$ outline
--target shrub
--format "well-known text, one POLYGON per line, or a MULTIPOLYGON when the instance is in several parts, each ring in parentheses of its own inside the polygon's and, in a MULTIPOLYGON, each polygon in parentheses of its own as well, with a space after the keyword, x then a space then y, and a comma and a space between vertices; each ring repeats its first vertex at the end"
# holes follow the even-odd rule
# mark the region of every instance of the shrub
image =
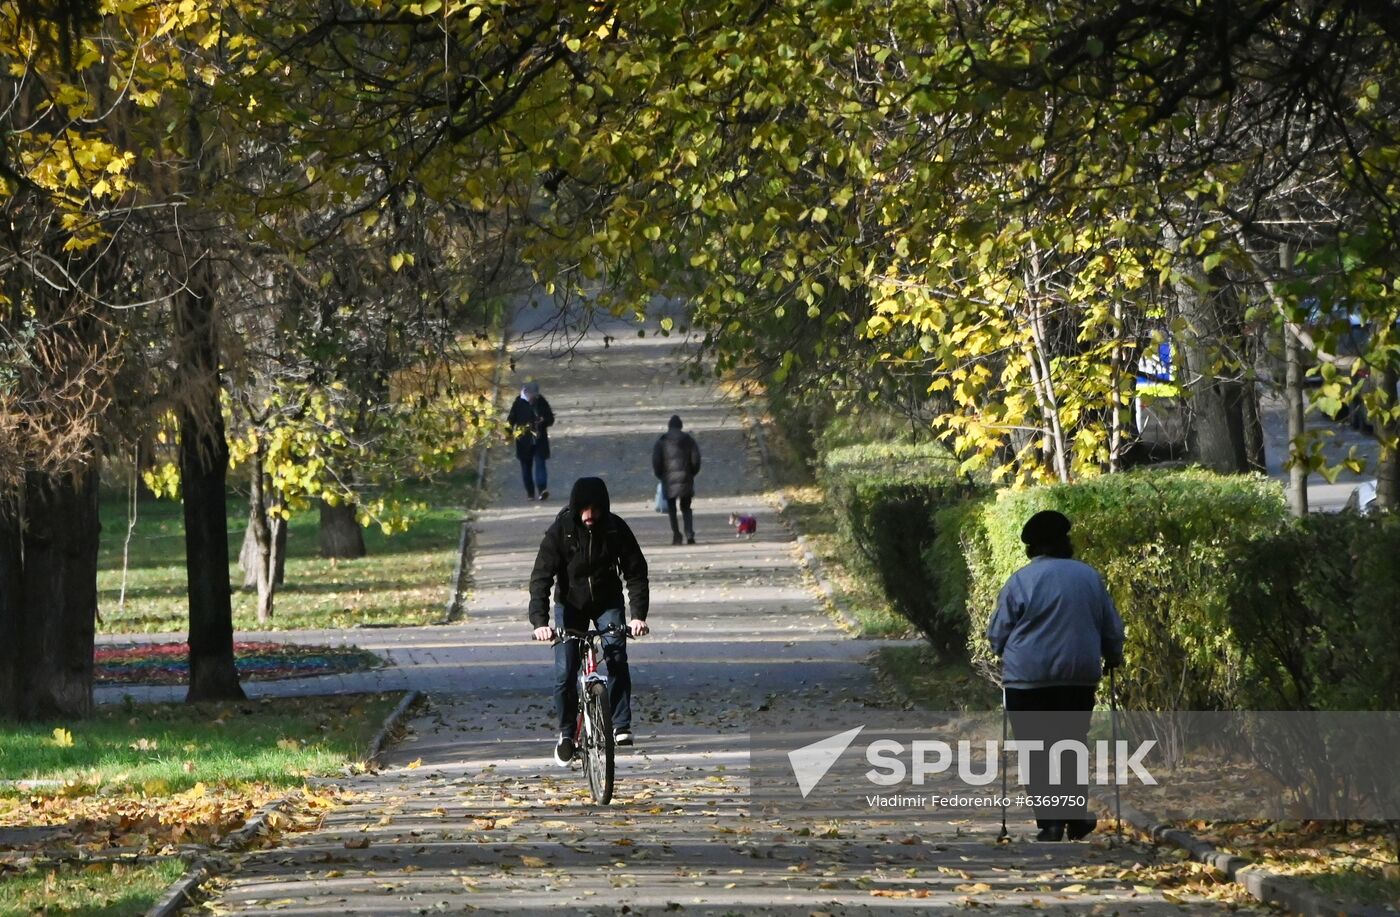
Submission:
POLYGON ((1002 583, 1027 560, 1018 534, 1025 520, 1036 511, 1056 508, 1072 520, 1076 556, 1099 569, 1127 625, 1126 664, 1119 678, 1120 696, 1126 705, 1142 709, 1222 709, 1233 704, 1241 652, 1229 622, 1230 568, 1252 537, 1276 531, 1284 525, 1286 510, 1281 487, 1262 478, 1218 475, 1201 470, 1147 471, 1108 475, 1073 484, 1001 492, 967 517, 959 537, 967 553, 968 577, 969 652, 984 673, 996 670, 984 633, 1002 583))
POLYGON ((938 651, 961 654, 966 643, 965 616, 960 605, 949 605, 943 585, 936 576, 937 570, 925 563, 924 555, 935 543, 938 530, 937 511, 965 500, 976 488, 957 474, 957 461, 937 445, 870 444, 835 449, 825 457, 822 476, 827 497, 842 532, 854 548, 858 561, 875 576, 893 607, 923 633, 938 651))
POLYGON ((1235 571, 1235 592, 1230 607, 1230 621, 1242 645, 1247 687, 1242 702, 1255 709, 1319 710, 1400 710, 1400 568, 1394 559, 1400 555, 1400 518, 1339 515, 1313 515, 1274 533, 1258 537, 1246 545, 1235 571))

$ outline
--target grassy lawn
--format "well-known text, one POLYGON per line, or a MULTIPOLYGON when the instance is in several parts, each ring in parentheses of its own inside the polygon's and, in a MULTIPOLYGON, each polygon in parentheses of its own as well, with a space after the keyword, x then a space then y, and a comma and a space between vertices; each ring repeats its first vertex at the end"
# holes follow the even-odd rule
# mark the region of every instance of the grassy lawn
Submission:
POLYGON ((0 724, 0 836, 14 850, 0 853, 0 873, 17 859, 71 854, 79 849, 169 857, 158 866, 114 865, 55 870, 31 868, 4 878, 0 914, 142 914, 186 866, 174 853, 179 844, 211 845, 245 823, 260 807, 301 786, 298 804, 273 826, 280 831, 313 826, 334 798, 335 790, 307 786, 307 778, 337 774, 362 762, 369 743, 400 698, 386 694, 274 699, 203 705, 157 704, 101 708, 92 718, 67 723, 0 724))
POLYGON ((176 857, 149 864, 94 864, 51 870, 36 870, 17 876, 6 877, 0 884, 0 917, 25 917, 36 913, 51 917, 137 917, 147 911, 160 897, 165 888, 183 873, 186 865, 176 857))
MULTIPOLYGON (((277 592, 273 620, 263 628, 256 623, 256 593, 235 588, 232 598, 236 630, 342 628, 358 625, 422 625, 441 620, 448 599, 464 508, 473 495, 474 472, 460 472, 440 480, 414 484, 409 498, 427 505, 407 532, 386 537, 377 526, 365 530, 366 558, 334 561, 318 557, 318 514, 314 511, 295 515, 289 526, 285 583, 277 592)), ((98 577, 101 633, 183 632, 187 625, 188 608, 181 505, 174 501, 142 500, 131 542, 125 604, 119 611, 123 546, 128 524, 127 508, 122 494, 105 495, 101 507, 103 535, 98 577)), ((237 588, 244 580, 236 561, 247 523, 247 501, 232 492, 228 500, 231 581, 237 588)))
POLYGON ((330 774, 359 758, 397 700, 395 695, 351 695, 311 698, 271 698, 233 703, 102 706, 93 717, 76 722, 15 725, 0 723, 0 780, 57 781, 68 784, 67 795, 81 795, 79 787, 107 793, 140 791, 150 795, 178 794, 199 784, 236 786, 245 783, 264 783, 277 788, 301 785, 304 776, 330 774))

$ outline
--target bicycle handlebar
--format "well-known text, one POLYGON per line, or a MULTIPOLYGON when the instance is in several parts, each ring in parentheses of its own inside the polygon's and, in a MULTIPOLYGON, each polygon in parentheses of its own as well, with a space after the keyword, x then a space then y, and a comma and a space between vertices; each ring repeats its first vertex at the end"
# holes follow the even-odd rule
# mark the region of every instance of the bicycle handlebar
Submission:
POLYGON ((600 630, 588 630, 584 631, 568 629, 557 630, 555 638, 551 642, 552 646, 571 640, 578 641, 586 641, 597 637, 616 636, 621 636, 625 639, 631 639, 632 635, 627 627, 623 625, 612 625, 600 630))

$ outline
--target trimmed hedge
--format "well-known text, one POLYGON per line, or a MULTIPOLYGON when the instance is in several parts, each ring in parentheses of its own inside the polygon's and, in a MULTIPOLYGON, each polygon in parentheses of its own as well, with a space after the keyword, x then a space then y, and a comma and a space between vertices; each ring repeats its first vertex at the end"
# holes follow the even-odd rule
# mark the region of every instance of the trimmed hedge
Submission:
POLYGON ((1000 492, 964 516, 960 540, 967 560, 968 647, 974 662, 983 672, 994 673, 997 666, 983 635, 1003 582, 1027 560, 1018 534, 1025 520, 1036 511, 1055 508, 1072 519, 1076 556, 1100 570, 1126 623, 1125 666, 1119 677, 1120 697, 1126 705, 1140 709, 1226 709, 1235 703, 1243 653, 1229 618, 1233 587, 1232 569, 1252 540, 1281 530, 1288 516, 1281 486, 1260 477, 1224 476, 1195 469, 1184 471, 1144 471, 1107 475, 1073 484, 1000 492))
POLYGON ((1326 710, 1400 710, 1400 534, 1400 518, 1318 514, 1292 523, 1280 532, 1249 542, 1235 569, 1235 590, 1229 620, 1243 647, 1244 680, 1240 706, 1252 709, 1326 710))
POLYGON ((943 524, 938 513, 966 501, 976 490, 974 485, 958 475, 957 463, 944 449, 934 444, 864 444, 834 449, 825 456, 821 475, 826 494, 843 534, 855 548, 859 562, 875 576, 893 607, 919 629, 939 652, 961 654, 966 643, 965 589, 961 583, 945 583, 936 569, 925 563, 925 554, 936 545, 943 524))

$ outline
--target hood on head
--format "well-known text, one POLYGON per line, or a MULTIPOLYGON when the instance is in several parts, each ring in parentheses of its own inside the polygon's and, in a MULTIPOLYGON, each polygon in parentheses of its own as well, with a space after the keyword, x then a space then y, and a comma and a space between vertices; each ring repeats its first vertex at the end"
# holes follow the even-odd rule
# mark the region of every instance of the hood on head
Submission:
POLYGON ((606 484, 600 477, 584 477, 576 480, 571 491, 569 507, 577 519, 583 508, 592 505, 600 518, 605 518, 610 511, 610 500, 606 484))
POLYGON ((678 430, 682 429, 683 425, 681 418, 677 415, 673 414, 668 421, 668 430, 678 430))

